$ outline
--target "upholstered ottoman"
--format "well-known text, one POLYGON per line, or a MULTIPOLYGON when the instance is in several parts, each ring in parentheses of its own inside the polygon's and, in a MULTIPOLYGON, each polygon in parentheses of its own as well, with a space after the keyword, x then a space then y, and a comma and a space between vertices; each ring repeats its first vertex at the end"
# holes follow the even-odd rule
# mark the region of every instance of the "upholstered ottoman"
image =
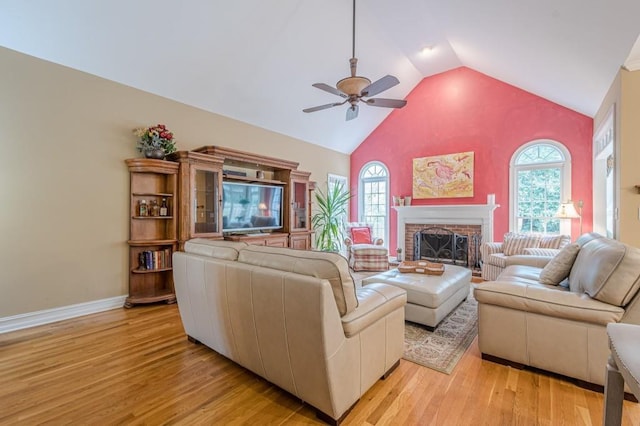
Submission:
POLYGON ((374 283, 385 283, 407 290, 407 303, 405 307, 405 320, 422 324, 433 330, 439 323, 445 317, 463 301, 467 298, 470 292, 471 270, 463 267, 452 265, 446 265, 444 273, 439 276, 414 273, 402 273, 394 269, 363 279, 362 286, 374 283))

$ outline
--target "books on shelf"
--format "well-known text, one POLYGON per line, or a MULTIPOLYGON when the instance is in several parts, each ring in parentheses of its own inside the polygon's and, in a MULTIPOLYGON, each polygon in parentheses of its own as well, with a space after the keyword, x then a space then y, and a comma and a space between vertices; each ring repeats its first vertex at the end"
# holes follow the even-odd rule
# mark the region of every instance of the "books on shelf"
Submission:
POLYGON ((139 257, 139 270, 151 270, 164 269, 171 268, 171 264, 172 250, 169 248, 165 248, 167 249, 151 251, 153 250, 147 250, 140 252, 139 257))

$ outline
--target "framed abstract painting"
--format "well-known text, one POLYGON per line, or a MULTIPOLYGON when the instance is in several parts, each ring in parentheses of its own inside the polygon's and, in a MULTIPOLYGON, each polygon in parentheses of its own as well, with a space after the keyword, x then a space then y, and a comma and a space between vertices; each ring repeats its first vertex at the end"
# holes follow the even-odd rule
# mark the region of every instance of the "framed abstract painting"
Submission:
POLYGON ((464 152, 460 153, 418 158, 413 159, 413 199, 419 199, 473 197, 474 152, 464 152))

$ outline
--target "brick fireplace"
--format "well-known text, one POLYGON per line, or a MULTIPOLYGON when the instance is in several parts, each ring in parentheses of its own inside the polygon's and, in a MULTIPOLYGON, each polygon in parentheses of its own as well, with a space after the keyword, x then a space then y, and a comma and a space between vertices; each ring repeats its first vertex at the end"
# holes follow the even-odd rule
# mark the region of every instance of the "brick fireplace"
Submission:
POLYGON ((474 239, 474 235, 481 236, 481 225, 453 224, 410 224, 405 224, 404 256, 405 260, 419 260, 414 258, 414 235, 428 228, 436 227, 443 228, 456 234, 468 237, 467 243, 468 247, 468 251, 467 258, 469 267, 474 267, 479 260, 479 246, 480 238, 474 239))
MULTIPOLYGON (((465 205, 435 205, 401 206, 394 207, 398 213, 397 228, 397 247, 403 249, 403 256, 407 259, 413 258, 413 235, 425 228, 435 226, 449 229, 458 234, 472 235, 481 234, 481 242, 493 242, 493 211, 500 206, 489 199, 489 204, 465 205)), ((470 256, 470 264, 473 266, 470 256)))

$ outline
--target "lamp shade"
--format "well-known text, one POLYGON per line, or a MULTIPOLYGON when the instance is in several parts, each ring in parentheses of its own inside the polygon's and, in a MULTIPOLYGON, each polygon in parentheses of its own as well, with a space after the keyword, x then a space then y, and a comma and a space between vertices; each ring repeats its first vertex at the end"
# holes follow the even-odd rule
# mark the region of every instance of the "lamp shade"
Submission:
POLYGON ((557 219, 558 218, 579 218, 581 217, 579 213, 577 212, 573 203, 573 202, 569 201, 569 202, 561 204, 556 214, 557 219))

